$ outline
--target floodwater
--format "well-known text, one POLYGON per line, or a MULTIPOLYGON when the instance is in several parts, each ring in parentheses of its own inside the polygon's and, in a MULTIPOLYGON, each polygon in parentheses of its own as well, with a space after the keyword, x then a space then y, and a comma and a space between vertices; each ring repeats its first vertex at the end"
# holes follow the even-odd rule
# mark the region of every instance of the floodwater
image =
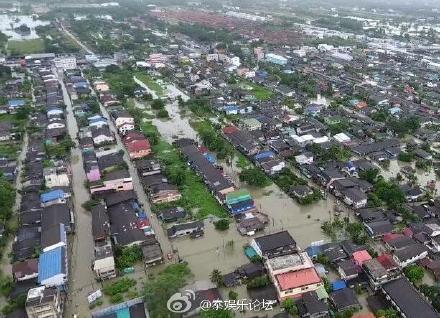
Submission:
POLYGON ((24 40, 35 39, 40 38, 34 29, 38 26, 50 25, 49 21, 38 20, 34 20, 31 16, 11 15, 0 15, 0 31, 7 35, 12 40, 24 40), (25 34, 18 33, 14 29, 19 27, 23 24, 27 25, 30 28, 30 32, 25 34))
MULTIPOLYGON (((74 313, 81 317, 85 317, 89 314, 88 306, 87 295, 102 287, 96 282, 92 267, 92 262, 94 258, 94 242, 92 234, 92 220, 91 213, 83 208, 82 204, 91 198, 88 190, 85 186, 86 176, 84 170, 81 149, 76 147, 71 150, 71 165, 73 198, 75 221, 75 234, 70 238, 69 247, 71 251, 69 283, 69 290, 67 302, 65 308, 66 317, 72 317, 74 313)), ((74 116, 70 99, 64 83, 60 79, 65 105, 66 103, 68 131, 71 138, 76 141, 78 131, 78 127, 74 116)))
MULTIPOLYGON (((233 179, 237 186, 247 190, 251 193, 258 209, 269 216, 270 222, 262 234, 274 233, 283 230, 288 230, 297 242, 301 248, 305 248, 313 242, 327 239, 320 229, 321 222, 329 219, 333 210, 334 202, 332 197, 309 206, 301 206, 285 194, 279 187, 274 184, 263 189, 249 187, 245 184, 241 184, 238 179, 239 168, 234 163, 231 167, 222 162, 225 173, 233 179)), ((173 248, 177 250, 181 259, 188 262, 196 280, 207 280, 213 269, 218 269, 225 274, 248 262, 243 252, 243 247, 251 241, 252 237, 241 236, 236 229, 236 224, 232 222, 229 230, 222 232, 216 231, 209 218, 205 223, 205 236, 198 239, 180 238, 172 241, 173 248)), ((187 117, 181 117, 178 103, 174 102, 165 105, 171 119, 167 120, 154 119, 153 123, 158 129, 163 138, 170 142, 183 137, 199 140, 196 132, 191 126, 187 117)))
MULTIPOLYGON (((420 169, 416 169, 415 175, 417 176, 417 180, 418 184, 422 187, 426 187, 428 183, 434 180, 436 183, 435 189, 439 192, 440 190, 440 181, 433 169, 430 169, 430 171, 425 171, 420 169)), ((409 163, 401 162, 397 160, 391 160, 389 168, 385 169, 381 168, 381 172, 383 176, 387 179, 391 178, 396 176, 401 169, 406 166, 410 166, 415 169, 415 163, 409 163)))

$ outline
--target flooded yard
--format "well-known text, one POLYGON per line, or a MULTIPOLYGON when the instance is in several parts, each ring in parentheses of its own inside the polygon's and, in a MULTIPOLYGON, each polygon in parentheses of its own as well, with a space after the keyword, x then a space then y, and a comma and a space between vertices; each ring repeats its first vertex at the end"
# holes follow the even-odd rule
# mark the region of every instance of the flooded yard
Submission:
POLYGON ((31 16, 13 15, 0 15, 0 31, 8 36, 12 40, 27 40, 40 38, 36 32, 35 27, 48 25, 51 23, 48 21, 44 21, 35 19, 31 16), (25 25, 31 29, 27 32, 18 32, 14 30, 22 25, 25 25))

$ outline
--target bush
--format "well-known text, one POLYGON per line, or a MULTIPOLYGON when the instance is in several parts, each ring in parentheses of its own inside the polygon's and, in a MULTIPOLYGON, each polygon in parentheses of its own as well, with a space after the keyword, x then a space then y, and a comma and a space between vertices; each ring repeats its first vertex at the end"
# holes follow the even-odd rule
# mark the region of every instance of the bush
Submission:
POLYGON ((90 211, 96 206, 99 204, 99 201, 91 199, 92 200, 89 200, 83 203, 82 206, 85 210, 90 211))
POLYGON ((165 105, 165 103, 160 99, 156 99, 152 101, 151 108, 155 110, 160 110, 164 109, 165 105))
POLYGON ((221 219, 219 220, 214 222, 214 225, 216 229, 220 231, 224 231, 228 229, 229 229, 229 220, 227 219, 221 219))
POLYGON ((123 278, 107 286, 103 289, 104 293, 105 294, 111 296, 124 293, 126 292, 132 287, 136 285, 136 280, 127 278, 123 278))
POLYGON ((158 111, 157 116, 159 118, 169 118, 169 114, 167 110, 166 109, 162 109, 158 111))
POLYGON ((123 301, 123 295, 119 293, 119 294, 112 295, 110 298, 110 302, 113 303, 119 303, 123 301))
POLYGON ((270 282, 268 277, 267 275, 263 275, 252 279, 247 282, 246 286, 248 289, 265 287, 265 286, 269 285, 270 282))
POLYGON ((136 246, 120 248, 116 249, 115 253, 116 257, 116 267, 120 270, 124 269, 125 268, 132 267, 136 262, 141 261, 143 257, 143 253, 141 248, 139 246, 135 245, 136 246))
POLYGON ((263 187, 270 186, 271 182, 263 172, 259 169, 255 167, 251 168, 249 168, 242 171, 239 176, 240 181, 245 182, 252 186, 263 187))

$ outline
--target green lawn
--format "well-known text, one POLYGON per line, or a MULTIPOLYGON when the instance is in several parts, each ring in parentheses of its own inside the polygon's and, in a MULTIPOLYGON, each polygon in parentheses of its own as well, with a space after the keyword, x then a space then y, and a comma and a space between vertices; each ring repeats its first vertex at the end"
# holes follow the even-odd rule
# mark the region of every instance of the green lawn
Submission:
MULTIPOLYGON (((172 167, 181 169, 185 171, 185 179, 182 185, 179 187, 183 198, 175 205, 180 205, 189 211, 197 210, 195 217, 199 219, 203 219, 210 215, 214 215, 218 217, 228 217, 228 213, 226 211, 211 194, 201 179, 191 169, 187 168, 186 162, 181 158, 176 148, 160 138, 158 143, 152 147, 155 155, 161 162, 165 166, 168 168, 172 167)), ((156 127, 150 123, 143 123, 141 126, 142 131, 147 134, 151 134, 153 131, 157 131, 156 127)))
POLYGON ((244 81, 240 83, 240 87, 247 88, 249 92, 249 93, 254 95, 256 99, 261 100, 267 100, 271 98, 274 94, 270 89, 268 89, 261 85, 253 83, 249 81, 244 81))
POLYGON ((143 72, 136 72, 134 75, 137 79, 141 81, 157 94, 158 96, 162 96, 164 95, 164 91, 160 84, 157 83, 152 77, 147 74, 143 72))
POLYGON ((266 88, 262 86, 256 84, 252 84, 252 89, 251 91, 255 96, 258 100, 268 100, 273 96, 273 92, 266 88))
POLYGON ((32 39, 30 40, 24 40, 20 41, 14 40, 9 40, 7 44, 8 51, 12 54, 18 54, 16 55, 25 54, 41 53, 45 51, 44 41, 41 39, 32 39))

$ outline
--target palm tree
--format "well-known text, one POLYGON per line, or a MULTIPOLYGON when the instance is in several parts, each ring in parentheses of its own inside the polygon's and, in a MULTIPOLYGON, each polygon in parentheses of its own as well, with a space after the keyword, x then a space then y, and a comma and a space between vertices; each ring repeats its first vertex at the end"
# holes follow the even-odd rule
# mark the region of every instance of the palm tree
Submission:
POLYGON ((211 274, 210 277, 211 282, 215 283, 219 288, 223 283, 223 280, 222 276, 221 271, 217 270, 219 269, 214 269, 211 274))

